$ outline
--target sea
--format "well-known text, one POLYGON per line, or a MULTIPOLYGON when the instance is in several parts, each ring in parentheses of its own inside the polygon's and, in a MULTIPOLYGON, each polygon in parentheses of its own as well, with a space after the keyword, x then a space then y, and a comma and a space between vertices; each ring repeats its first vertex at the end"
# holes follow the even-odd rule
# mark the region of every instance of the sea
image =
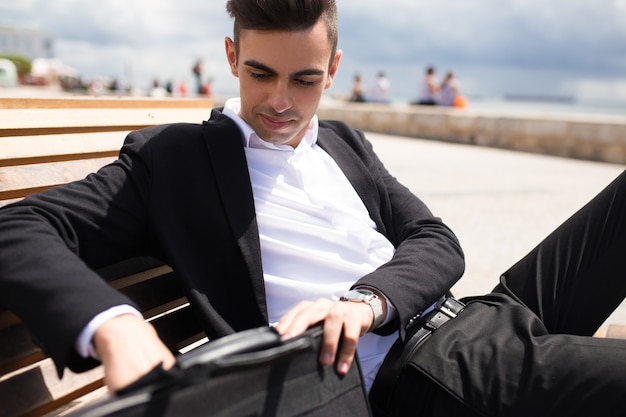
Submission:
MULTIPOLYGON (((479 111, 494 112, 510 114, 522 113, 527 114, 531 113, 542 114, 566 115, 623 117, 626 119, 626 101, 592 100, 579 100, 571 98, 565 99, 511 99, 503 97, 467 97, 467 98, 466 109, 479 111)), ((390 104, 404 106, 410 105, 410 101, 403 98, 394 98, 390 104)))
POLYGON ((626 116, 626 102, 612 101, 586 101, 582 100, 560 101, 538 100, 513 100, 501 98, 487 98, 471 99, 468 99, 468 108, 477 109, 498 110, 507 112, 510 111, 528 111, 546 113, 574 113, 600 115, 626 116))
MULTIPOLYGON (((582 100, 570 97, 564 98, 549 98, 535 99, 531 97, 522 99, 516 98, 476 96, 467 96, 467 104, 465 108, 469 110, 504 113, 509 114, 529 113, 563 115, 597 116, 626 117, 626 101, 594 100, 582 100)), ((0 90, 0 99, 4 97, 53 97, 73 95, 53 87, 46 88, 34 87, 2 88, 0 90)), ((237 92, 224 92, 216 91, 215 103, 220 105, 226 98, 239 96, 237 92)), ((411 98, 393 97, 390 104, 401 107, 410 106, 411 98)))

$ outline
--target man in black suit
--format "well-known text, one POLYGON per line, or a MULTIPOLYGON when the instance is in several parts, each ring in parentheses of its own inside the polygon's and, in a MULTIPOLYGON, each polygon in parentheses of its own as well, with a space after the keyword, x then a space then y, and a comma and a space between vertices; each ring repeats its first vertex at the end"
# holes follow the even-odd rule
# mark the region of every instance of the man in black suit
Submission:
POLYGON ((271 0, 259 2, 231 1, 226 8, 235 19, 234 37, 225 39, 226 54, 233 74, 240 79, 241 100, 230 100, 223 111, 214 110, 209 121, 201 125, 177 124, 146 129, 129 134, 118 160, 88 178, 29 198, 1 210, 0 265, 2 303, 15 311, 34 332, 61 371, 66 366, 77 370, 92 365, 94 356, 104 363, 107 386, 115 391, 161 362, 169 367, 174 360, 152 329, 132 308, 132 303, 102 282, 92 269, 138 254, 150 254, 167 262, 180 276, 211 340, 250 327, 274 324, 288 337, 325 318, 323 364, 330 365, 339 354, 339 372, 347 372, 359 341, 364 368, 372 379, 388 348, 403 329, 398 325, 435 302, 463 274, 463 256, 455 235, 385 169, 362 134, 339 122, 318 122, 315 113, 324 90, 330 87, 342 56, 337 48, 337 19, 335 1, 288 2, 271 0), (367 302, 337 302, 351 288, 360 288, 367 302), (341 332, 344 338, 340 353, 336 351, 341 332), (371 328, 377 333, 358 340, 371 328))
MULTIPOLYGON (((160 364, 168 369, 175 361, 149 324, 142 320, 129 301, 102 281, 92 269, 135 255, 146 254, 163 259, 179 274, 211 340, 250 327, 273 324, 285 339, 298 334, 314 323, 325 321, 320 362, 344 374, 352 363, 357 348, 368 389, 396 337, 404 338, 410 320, 436 303, 463 274, 463 254, 454 234, 416 197, 387 172, 362 134, 339 122, 318 121, 314 115, 324 90, 331 86, 342 55, 337 49, 337 19, 335 1, 229 0, 226 8, 235 21, 233 38, 224 41, 232 74, 240 79, 241 99, 230 100, 201 125, 173 124, 130 133, 117 160, 86 179, 36 195, 0 210, 0 302, 16 312, 33 331, 61 371, 67 366, 79 371, 102 361, 108 388, 118 390, 160 364)), ((553 412, 553 408, 536 406, 547 398, 558 412, 585 399, 596 407, 623 393, 624 381, 616 370, 625 363, 626 343, 551 333, 590 334, 626 290, 614 284, 623 270, 624 246, 624 176, 505 275, 495 293, 469 301, 465 310, 430 336, 413 360, 414 372, 393 402, 397 415, 451 414, 456 415, 553 412), (582 381, 586 398, 570 387, 562 398, 556 396, 571 379, 582 381), (604 282, 591 286, 598 294, 589 293, 589 276, 604 282), (603 389, 592 387, 603 373, 606 377, 603 389), (602 362, 594 372, 589 362, 602 362), (571 357, 583 359, 582 368, 571 357)))

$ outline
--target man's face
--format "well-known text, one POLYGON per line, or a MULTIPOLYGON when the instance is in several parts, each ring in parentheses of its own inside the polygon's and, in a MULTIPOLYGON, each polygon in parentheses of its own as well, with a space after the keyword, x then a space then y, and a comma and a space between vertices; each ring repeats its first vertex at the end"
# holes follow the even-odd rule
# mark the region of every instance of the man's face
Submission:
POLYGON ((263 140, 275 144, 287 144, 295 147, 301 140, 315 113, 324 90, 330 87, 341 57, 341 51, 336 53, 329 68, 332 47, 328 40, 325 24, 321 20, 310 29, 296 32, 274 31, 242 30, 239 40, 239 51, 238 58, 233 41, 226 37, 226 53, 233 74, 240 79, 241 116, 263 140))

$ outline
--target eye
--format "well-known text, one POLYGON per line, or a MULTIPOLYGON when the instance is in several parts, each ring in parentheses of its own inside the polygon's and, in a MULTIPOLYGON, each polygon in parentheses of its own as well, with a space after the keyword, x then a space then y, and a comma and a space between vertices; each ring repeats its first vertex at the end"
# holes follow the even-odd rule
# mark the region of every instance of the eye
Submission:
POLYGON ((295 82, 304 87, 314 87, 316 86, 318 82, 317 80, 313 81, 304 79, 296 79, 295 82))
POLYGON ((261 72, 250 72, 251 77, 258 80, 264 80, 270 77, 272 75, 267 73, 261 72))

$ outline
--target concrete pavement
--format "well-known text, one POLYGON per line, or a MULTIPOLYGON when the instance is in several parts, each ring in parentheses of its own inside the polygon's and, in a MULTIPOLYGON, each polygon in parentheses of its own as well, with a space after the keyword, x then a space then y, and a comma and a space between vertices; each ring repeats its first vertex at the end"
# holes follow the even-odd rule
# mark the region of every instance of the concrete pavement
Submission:
MULTIPOLYGON (((391 173, 421 198, 437 216, 441 217, 458 235, 466 255, 466 273, 453 289, 458 296, 476 295, 488 292, 497 284, 499 275, 536 246, 543 238, 595 195, 625 169, 626 165, 585 161, 476 146, 370 133, 366 135, 373 144, 376 152, 391 173)), ((609 324, 626 325, 626 302, 606 322, 603 329, 609 324)))

